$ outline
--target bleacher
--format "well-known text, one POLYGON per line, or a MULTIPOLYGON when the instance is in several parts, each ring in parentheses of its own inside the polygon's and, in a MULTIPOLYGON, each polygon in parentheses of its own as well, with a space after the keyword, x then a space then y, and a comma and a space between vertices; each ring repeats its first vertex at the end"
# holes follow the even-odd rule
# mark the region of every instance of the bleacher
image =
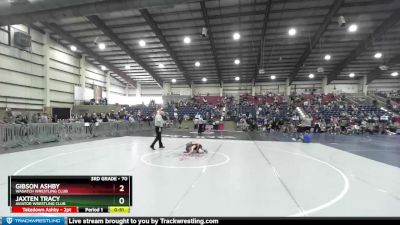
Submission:
POLYGON ((377 93, 373 93, 376 95, 386 99, 386 100, 390 100, 395 102, 399 104, 400 104, 400 94, 393 94, 382 92, 375 92, 377 93))
POLYGON ((354 103, 358 105, 366 105, 371 104, 371 99, 365 96, 360 96, 354 95, 356 96, 350 95, 346 95, 346 99, 350 102, 354 104, 354 103))
POLYGON ((164 108, 164 112, 170 117, 174 116, 174 108, 172 107, 166 107, 168 108, 164 108))
POLYGON ((241 96, 241 101, 245 101, 252 105, 263 105, 267 103, 269 104, 273 104, 275 101, 276 98, 278 104, 283 102, 283 96, 276 96, 272 97, 266 96, 241 96))
POLYGON ((246 114, 252 115, 253 118, 257 117, 256 116, 256 110, 257 112, 256 106, 252 105, 253 106, 240 106, 239 109, 239 114, 242 115, 248 115, 246 114))
POLYGON ((198 112, 203 118, 206 118, 206 115, 208 111, 209 115, 214 114, 217 112, 209 105, 206 106, 198 106, 200 107, 192 106, 185 106, 179 107, 177 112, 179 117, 186 115, 187 115, 192 118, 194 118, 198 112))
POLYGON ((292 117, 294 113, 288 110, 288 103, 281 103, 277 106, 278 111, 277 113, 276 108, 273 109, 268 107, 264 105, 253 105, 241 106, 239 107, 239 111, 240 115, 248 115, 246 114, 252 115, 253 119, 257 117, 257 111, 259 112, 259 116, 270 118, 281 119, 288 119, 292 117))
POLYGON ((333 94, 328 94, 324 96, 321 101, 322 104, 327 104, 337 99, 336 98, 333 94))
POLYGON ((324 95, 320 94, 316 93, 318 94, 303 94, 302 96, 303 102, 305 101, 312 100, 316 100, 317 97, 323 96, 321 100, 321 104, 327 104, 335 100, 336 100, 336 98, 334 94, 328 94, 324 95))
POLYGON ((377 92, 375 93, 374 94, 376 99, 377 99, 383 102, 385 107, 392 112, 399 114, 400 114, 400 94, 395 92, 390 93, 382 92, 377 92))
POLYGON ((199 96, 195 98, 197 103, 202 104, 204 103, 204 100, 206 100, 207 104, 210 105, 214 106, 223 103, 223 100, 224 98, 220 96, 199 96))
MULTIPOLYGON (((366 105, 361 105, 363 106, 358 106, 358 110, 356 113, 355 110, 350 107, 348 109, 336 107, 332 109, 322 110, 322 114, 324 119, 329 119, 332 117, 339 117, 344 113, 346 113, 353 116, 359 117, 362 115, 360 114, 369 115, 374 115, 378 117, 379 117, 385 114, 385 111, 376 106, 366 105)), ((316 114, 314 113, 310 113, 314 115, 316 114)))
POLYGON ((274 118, 279 120, 282 119, 290 119, 293 115, 295 112, 288 110, 288 103, 280 103, 278 107, 278 113, 275 108, 275 110, 271 110, 269 109, 265 106, 259 107, 263 110, 260 111, 260 115, 263 116, 265 116, 272 119, 274 118))
POLYGON ((140 115, 147 116, 151 116, 156 113, 157 108, 156 106, 150 107, 149 106, 137 105, 138 106, 134 106, 126 107, 125 110, 126 110, 135 114, 137 114, 140 110, 140 115))
POLYGON ((198 112, 203 116, 204 116, 197 107, 189 106, 183 106, 178 108, 178 117, 180 117, 186 115, 191 116, 189 117, 194 117, 198 112))
MULTIPOLYGON (((283 96, 247 96, 241 96, 242 102, 246 105, 240 105, 238 109, 239 116, 250 115, 254 118, 261 117, 271 119, 290 119, 297 113, 296 110, 290 110, 289 103, 283 101, 283 96)), ((358 106, 358 111, 356 114, 352 107, 342 108, 336 107, 328 109, 324 109, 322 105, 326 105, 337 98, 332 94, 322 95, 321 101, 321 106, 314 105, 310 106, 304 106, 304 111, 311 115, 317 115, 322 118, 329 119, 332 117, 339 117, 345 114, 354 116, 365 115, 373 115, 379 117, 385 114, 385 111, 376 106, 374 106, 367 102, 363 101, 363 98, 358 99, 358 95, 349 97, 357 100, 352 103, 358 106), (357 104, 359 100, 362 104, 357 104)), ((178 117, 182 117, 186 115, 193 119, 198 113, 204 118, 208 115, 218 114, 214 107, 223 101, 223 97, 217 96, 206 96, 202 97, 197 97, 195 101, 200 102, 194 106, 192 105, 177 107, 177 111, 178 117), (208 100, 206 104, 203 100, 203 98, 208 100)), ((158 108, 163 106, 151 106, 138 105, 134 106, 126 106, 125 110, 136 115, 139 111, 141 116, 153 116, 158 108)), ((301 97, 302 103, 309 100, 311 104, 316 103, 318 99, 321 95, 317 94, 303 94, 301 97)), ((170 118, 175 114, 175 108, 172 106, 163 109, 170 118)))

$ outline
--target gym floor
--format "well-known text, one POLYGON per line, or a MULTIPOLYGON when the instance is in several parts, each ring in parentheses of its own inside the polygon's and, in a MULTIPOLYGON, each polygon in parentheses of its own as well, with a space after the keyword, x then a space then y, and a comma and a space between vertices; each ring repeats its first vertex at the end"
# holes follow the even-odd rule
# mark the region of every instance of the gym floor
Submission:
MULTIPOLYGON (((400 161, 399 136, 366 136, 314 135, 313 143, 307 144, 291 141, 292 137, 279 134, 270 134, 231 132, 219 132, 205 133, 199 138, 195 131, 167 130, 164 134, 165 149, 152 151, 148 147, 152 140, 152 130, 140 132, 140 136, 129 136, 62 145, 46 146, 39 149, 0 154, 0 194, 7 193, 7 175, 133 175, 133 204, 131 215, 138 216, 296 216, 400 216, 400 161), (184 146, 189 141, 199 142, 209 151, 207 155, 188 157, 183 154, 184 146)), ((11 215, 7 206, 7 194, 2 194, 0 198, 0 215, 11 215)))

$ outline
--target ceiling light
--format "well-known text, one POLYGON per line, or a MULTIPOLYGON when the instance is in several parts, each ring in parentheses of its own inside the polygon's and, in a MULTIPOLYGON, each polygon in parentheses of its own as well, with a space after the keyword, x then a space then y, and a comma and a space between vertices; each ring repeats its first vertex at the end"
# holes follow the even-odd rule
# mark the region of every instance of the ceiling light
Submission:
POLYGON ((235 59, 234 62, 236 65, 240 64, 240 60, 239 59, 235 59))
POLYGON ((160 68, 164 68, 164 64, 161 63, 157 66, 160 68))
POLYGON ((377 59, 380 59, 382 57, 382 53, 380 52, 376 52, 378 53, 375 53, 374 57, 377 59))
POLYGON ((70 48, 70 50, 75 52, 76 50, 77 52, 77 47, 73 45, 71 45, 70 48))
POLYGON ((392 75, 391 76, 395 77, 399 75, 399 73, 398 72, 394 72, 390 74, 392 75))
POLYGON ((272 81, 273 80, 277 78, 275 77, 277 76, 273 75, 270 77, 272 81))
POLYGON ((147 44, 146 43, 144 40, 140 40, 139 43, 140 46, 143 47, 147 44))
POLYGON ((240 77, 236 76, 238 77, 235 77, 235 80, 238 81, 240 80, 240 77))
POLYGON ((355 77, 355 74, 354 73, 350 73, 349 76, 351 78, 355 77))
POLYGON ((200 67, 200 62, 198 61, 196 61, 195 64, 196 67, 200 67))
POLYGON ((172 79, 172 83, 176 83, 176 79, 172 79))
POLYGON ((233 34, 233 39, 235 40, 239 40, 241 36, 240 35, 240 34, 236 32, 236 33, 233 34))
POLYGON ((101 70, 103 70, 103 71, 108 69, 103 65, 101 65, 101 70))
POLYGON ((125 65, 125 69, 129 70, 130 69, 130 65, 125 65))
POLYGON ((290 28, 288 32, 289 35, 292 36, 296 35, 297 32, 295 28, 290 28))
POLYGON ((202 78, 202 81, 205 82, 207 81, 207 78, 202 78))
POLYGON ((328 54, 324 56, 324 59, 327 61, 331 60, 331 55, 328 54))
POLYGON ((312 74, 309 74, 309 78, 312 78, 310 79, 314 78, 314 74, 310 73, 312 74))
POLYGON ((104 50, 106 47, 107 46, 103 43, 99 43, 98 46, 98 47, 100 50, 104 50))
POLYGON ((349 32, 356 32, 358 30, 358 26, 355 24, 351 24, 348 29, 349 32))
POLYGON ((190 37, 186 36, 185 38, 184 36, 184 43, 189 44, 191 41, 190 37))

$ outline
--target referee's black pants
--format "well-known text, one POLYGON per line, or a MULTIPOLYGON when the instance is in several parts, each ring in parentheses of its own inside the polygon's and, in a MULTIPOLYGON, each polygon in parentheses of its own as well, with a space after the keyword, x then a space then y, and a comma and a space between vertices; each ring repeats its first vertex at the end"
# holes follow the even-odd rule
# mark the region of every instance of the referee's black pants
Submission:
POLYGON ((151 147, 155 147, 154 146, 158 140, 159 143, 159 146, 160 148, 163 147, 162 140, 162 135, 161 137, 162 129, 162 128, 157 126, 155 127, 156 135, 156 136, 151 146, 151 147))

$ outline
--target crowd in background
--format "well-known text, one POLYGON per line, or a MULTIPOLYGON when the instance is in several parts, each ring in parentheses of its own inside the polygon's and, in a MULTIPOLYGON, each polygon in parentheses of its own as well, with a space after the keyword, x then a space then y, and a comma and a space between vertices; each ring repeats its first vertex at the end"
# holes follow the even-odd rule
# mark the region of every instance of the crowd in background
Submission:
POLYGON ((1 120, 0 118, 0 124, 18 124, 39 123, 45 123, 56 122, 57 120, 57 116, 53 117, 45 113, 33 113, 30 117, 29 115, 17 114, 15 115, 12 110, 13 109, 7 108, 6 107, 5 114, 1 120))
POLYGON ((97 101, 95 101, 97 100, 93 98, 92 100, 91 98, 89 102, 85 102, 86 105, 108 105, 108 99, 106 98, 102 98, 97 101))
POLYGON ((379 96, 385 99, 386 101, 386 107, 390 110, 397 113, 400 113, 400 91, 392 91, 388 92, 376 91, 378 92, 374 92, 374 94, 379 96))
POLYGON ((395 91, 397 90, 393 90, 388 92, 379 91, 375 91, 374 93, 385 98, 387 98, 392 100, 398 103, 400 103, 400 92, 399 90, 395 91))
POLYGON ((297 94, 299 95, 291 95, 288 103, 276 101, 272 103, 266 103, 264 108, 259 105, 255 115, 250 113, 243 114, 237 122, 237 126, 244 130, 250 130, 261 129, 266 132, 272 132, 274 131, 286 133, 294 133, 300 130, 305 130, 316 133, 351 134, 362 134, 366 133, 373 134, 377 133, 382 134, 392 134, 397 132, 400 127, 400 118, 395 116, 387 111, 382 109, 378 106, 376 101, 368 106, 363 106, 347 101, 345 97, 341 96, 309 95, 297 94), (275 114, 269 113, 261 113, 266 107, 269 112, 276 112, 275 114), (278 110, 283 110, 284 114, 279 115, 278 110), (323 100, 330 99, 327 101, 323 100))
POLYGON ((243 131, 250 131, 259 130, 265 132, 271 132, 294 133, 303 130, 319 133, 350 134, 376 133, 385 134, 395 133, 400 126, 400 118, 379 108, 376 101, 367 106, 363 106, 350 101, 343 96, 316 94, 293 94, 287 98, 273 93, 269 93, 263 96, 256 97, 242 94, 238 100, 231 96, 218 97, 214 102, 208 102, 213 98, 197 96, 187 99, 167 102, 163 105, 158 105, 152 100, 149 105, 126 106, 117 112, 73 114, 69 119, 59 120, 57 116, 44 113, 34 113, 29 116, 20 114, 14 116, 11 109, 7 109, 1 124, 14 124, 72 122, 92 123, 99 122, 124 121, 149 126, 154 119, 156 111, 162 108, 166 112, 165 119, 170 126, 181 128, 183 121, 193 121, 195 128, 200 128, 204 125, 213 125, 214 127, 223 121, 228 120, 235 121, 237 128, 243 131), (193 110, 197 113, 181 113, 183 108, 193 110))

